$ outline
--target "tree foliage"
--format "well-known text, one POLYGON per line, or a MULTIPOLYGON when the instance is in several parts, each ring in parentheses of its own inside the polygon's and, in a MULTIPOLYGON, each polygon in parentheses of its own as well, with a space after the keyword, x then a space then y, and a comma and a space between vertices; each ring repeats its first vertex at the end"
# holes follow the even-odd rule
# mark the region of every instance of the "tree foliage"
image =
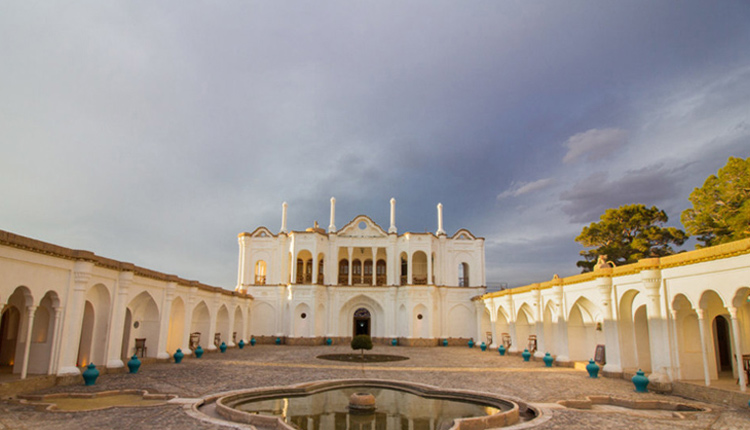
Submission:
POLYGON ((750 158, 745 159, 730 157, 726 165, 718 171, 718 175, 712 175, 707 178, 703 187, 694 189, 689 198, 693 207, 682 212, 681 220, 688 233, 695 235, 702 244, 696 244, 697 248, 716 245, 744 238, 750 237, 750 158))
POLYGON ((362 334, 364 335, 357 335, 352 338, 351 344, 351 348, 354 350, 360 349, 364 356, 364 350, 370 350, 374 347, 370 336, 362 334))
POLYGON ((673 227, 662 227, 668 220, 667 214, 653 205, 650 209, 641 204, 623 205, 616 209, 608 209, 600 217, 600 221, 583 228, 582 232, 575 240, 585 246, 595 248, 579 252, 586 259, 577 262, 577 266, 582 268, 582 272, 592 271, 599 255, 607 255, 607 260, 619 265, 634 263, 643 258, 659 257, 675 253, 670 244, 681 246, 688 237, 683 231, 673 227))

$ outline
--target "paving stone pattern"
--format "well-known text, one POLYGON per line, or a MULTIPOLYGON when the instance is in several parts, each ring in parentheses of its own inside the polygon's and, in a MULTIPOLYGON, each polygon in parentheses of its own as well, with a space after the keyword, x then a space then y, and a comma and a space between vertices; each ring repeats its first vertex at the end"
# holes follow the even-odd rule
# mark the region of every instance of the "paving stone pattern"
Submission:
MULTIPOLYGON (((520 357, 505 356, 466 347, 438 347, 430 348, 378 346, 371 352, 409 356, 410 360, 362 365, 319 360, 316 355, 335 353, 351 353, 349 346, 295 346, 257 345, 242 349, 230 349, 225 354, 213 353, 205 354, 202 359, 187 358, 181 363, 154 363, 142 366, 138 374, 114 373, 101 376, 94 386, 77 385, 57 386, 34 393, 39 394, 65 392, 94 392, 123 389, 140 389, 155 393, 175 394, 183 398, 199 398, 226 391, 269 386, 280 386, 320 380, 362 378, 403 380, 448 388, 482 391, 518 399, 531 404, 551 404, 561 400, 582 399, 589 395, 606 395, 643 400, 653 399, 702 405, 711 408, 711 412, 684 414, 685 418, 655 418, 633 413, 587 411, 561 408, 547 409, 551 417, 533 428, 540 429, 750 429, 750 408, 738 409, 722 405, 704 404, 669 395, 635 393, 631 383, 622 379, 588 378, 587 372, 564 368, 545 368, 541 361, 523 362, 520 357)), ((130 408, 116 408, 100 411, 58 413, 39 411, 30 406, 4 401, 0 403, 0 429, 116 429, 120 428, 199 429, 220 429, 229 428, 197 420, 188 415, 177 405, 130 408)))

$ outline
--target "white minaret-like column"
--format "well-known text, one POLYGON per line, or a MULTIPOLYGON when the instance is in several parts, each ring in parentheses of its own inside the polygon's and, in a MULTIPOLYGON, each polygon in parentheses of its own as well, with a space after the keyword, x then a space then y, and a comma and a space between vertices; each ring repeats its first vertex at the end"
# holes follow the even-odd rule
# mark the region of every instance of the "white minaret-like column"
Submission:
POLYGON ((330 202, 330 219, 329 228, 328 226, 329 233, 334 233, 336 232, 335 219, 335 207, 336 199, 333 197, 331 197, 330 202))
POLYGON ((282 223, 280 233, 287 233, 287 212, 288 204, 285 202, 283 202, 282 207, 282 223))
POLYGON ((437 236, 443 235, 447 234, 446 233, 443 228, 443 206, 440 202, 437 206, 438 220, 438 229, 436 233, 437 236))
POLYGON ((395 206, 396 202, 395 198, 391 198, 390 201, 390 226, 388 232, 389 233, 397 233, 397 229, 395 223, 395 206))

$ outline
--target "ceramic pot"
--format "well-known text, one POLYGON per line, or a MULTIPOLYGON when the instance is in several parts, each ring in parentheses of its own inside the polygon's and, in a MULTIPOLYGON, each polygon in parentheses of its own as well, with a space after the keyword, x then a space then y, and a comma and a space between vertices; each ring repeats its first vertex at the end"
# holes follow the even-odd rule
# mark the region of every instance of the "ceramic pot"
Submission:
POLYGON ((137 355, 133 355, 129 361, 127 362, 127 366, 129 369, 129 373, 133 374, 137 373, 142 363, 141 362, 137 357, 137 355))

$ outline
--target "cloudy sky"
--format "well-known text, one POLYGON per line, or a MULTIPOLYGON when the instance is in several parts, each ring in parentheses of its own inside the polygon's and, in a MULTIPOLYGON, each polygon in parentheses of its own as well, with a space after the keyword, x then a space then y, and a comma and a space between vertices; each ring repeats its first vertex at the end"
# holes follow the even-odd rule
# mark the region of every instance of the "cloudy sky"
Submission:
POLYGON ((561 1, 196 2, 192 1, 38 2, 17 0, 0 3, 0 229, 231 289, 236 285, 237 234, 263 225, 279 231, 282 201, 289 203, 289 228, 305 229, 317 220, 327 227, 330 196, 337 197, 337 227, 363 213, 388 228, 390 197, 396 197, 398 231, 436 231, 436 203, 443 202, 447 234, 464 227, 486 239, 487 280, 515 286, 575 274, 581 248, 573 238, 607 208, 636 202, 663 208, 677 227, 691 190, 724 165, 729 156, 750 157, 750 2, 648 1, 639 2, 561 1))

